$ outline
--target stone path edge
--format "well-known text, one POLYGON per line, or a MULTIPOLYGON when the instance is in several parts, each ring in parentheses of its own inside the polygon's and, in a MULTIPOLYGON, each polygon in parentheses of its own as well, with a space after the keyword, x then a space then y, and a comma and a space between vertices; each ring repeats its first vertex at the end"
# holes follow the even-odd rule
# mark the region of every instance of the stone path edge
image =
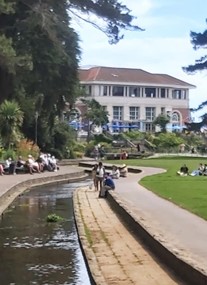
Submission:
MULTIPOLYGON (((189 263, 180 256, 175 253, 168 247, 167 247, 154 235, 149 230, 135 214, 132 208, 129 211, 128 203, 120 198, 120 195, 110 191, 107 201, 114 212, 118 215, 120 219, 125 225, 130 232, 139 240, 141 240, 148 250, 150 250, 155 257, 159 259, 161 263, 165 264, 169 269, 174 271, 181 279, 189 285, 207 285, 207 278, 206 274, 201 271, 192 264, 189 263)), ((82 246, 85 251, 86 246, 87 247, 90 247, 85 237, 84 226, 81 230, 80 240, 83 244, 82 246)), ((80 162, 79 167, 84 167, 86 172, 90 172, 89 167, 91 168, 93 164, 86 162, 80 162)), ((94 255, 93 262, 91 262, 91 258, 89 258, 90 269, 93 266, 97 268, 98 264, 94 266, 95 257, 94 255)), ((105 284, 100 277, 100 282, 95 277, 96 284, 105 284)), ((92 269, 91 271, 92 275, 98 271, 92 269)), ((106 165, 107 169, 111 169, 111 165, 106 165)), ((77 220, 81 223, 83 222, 82 218, 77 220)), ((90 256, 95 253, 90 252, 89 255, 90 256)), ((87 248, 86 257, 88 253, 88 248, 87 248)), ((130 166, 130 171, 132 168, 130 166)))
POLYGON ((74 191, 73 198, 73 204, 74 214, 77 232, 78 232, 79 243, 81 247, 83 256, 84 256, 85 263, 87 267, 90 280, 92 285, 97 285, 95 284, 102 285, 106 285, 107 283, 104 277, 101 272, 100 267, 95 254, 88 241, 86 235, 86 229, 84 224, 84 220, 82 216, 80 204, 78 196, 78 191, 82 191, 84 189, 80 188, 82 189, 77 189, 74 191))
POLYGON ((136 216, 133 212, 133 209, 129 209, 127 204, 121 199, 119 195, 113 192, 109 192, 107 200, 110 206, 131 233, 146 246, 146 248, 150 250, 155 257, 159 259, 161 263, 165 264, 169 269, 175 271, 176 275, 180 276, 183 281, 190 285, 207 285, 207 276, 187 262, 175 254, 154 236, 147 229, 136 216))

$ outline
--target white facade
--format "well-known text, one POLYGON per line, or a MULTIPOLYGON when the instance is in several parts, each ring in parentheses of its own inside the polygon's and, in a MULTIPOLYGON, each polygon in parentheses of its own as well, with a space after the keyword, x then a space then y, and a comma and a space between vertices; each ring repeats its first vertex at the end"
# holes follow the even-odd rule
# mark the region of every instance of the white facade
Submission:
MULTIPOLYGON (((101 77, 107 76, 100 73, 99 78, 84 78, 84 76, 80 76, 80 82, 89 98, 93 98, 106 108, 109 114, 109 121, 111 126, 126 126, 141 130, 142 131, 153 131, 154 127, 152 123, 155 118, 160 114, 168 115, 170 119, 169 129, 182 129, 183 123, 189 121, 190 116, 189 105, 189 88, 194 88, 194 86, 173 77, 171 81, 167 75, 159 76, 159 83, 157 83, 155 79, 153 83, 153 76, 157 79, 155 74, 151 76, 149 82, 140 82, 139 78, 139 74, 137 74, 137 82, 130 81, 130 75, 127 74, 127 69, 118 69, 118 75, 111 73, 111 80, 105 80, 101 77), (125 72, 126 80, 119 81, 117 77, 123 77, 122 70, 125 72)), ((104 68, 106 74, 107 68, 104 68)), ((133 70, 134 74, 137 70, 133 70)), ((150 73, 146 73, 147 76, 150 73)), ((109 72, 111 72, 109 67, 109 72)))

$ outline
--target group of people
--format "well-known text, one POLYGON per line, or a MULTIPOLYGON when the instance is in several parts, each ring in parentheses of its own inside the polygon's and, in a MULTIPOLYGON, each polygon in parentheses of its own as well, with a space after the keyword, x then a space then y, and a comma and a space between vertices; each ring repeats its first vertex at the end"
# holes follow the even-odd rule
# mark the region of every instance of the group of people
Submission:
POLYGON ((177 174, 181 176, 188 176, 186 175, 195 176, 207 176, 207 164, 200 163, 197 169, 194 170, 190 173, 189 174, 189 169, 185 163, 183 166, 182 165, 179 171, 177 171, 177 174))
POLYGON ((105 168, 101 160, 100 162, 95 164, 92 169, 92 177, 95 190, 99 192, 99 198, 106 197, 109 190, 115 190, 115 186, 114 179, 119 179, 119 177, 127 177, 128 169, 127 170, 127 165, 125 164, 119 167, 118 167, 114 165, 113 164, 111 172, 106 172, 105 168))
POLYGON ((31 174, 36 173, 40 173, 46 170, 49 171, 54 171, 54 172, 58 170, 57 160, 55 156, 51 156, 51 154, 40 153, 39 157, 36 160, 30 153, 27 158, 28 159, 23 159, 23 157, 19 156, 17 160, 14 160, 10 157, 6 159, 4 163, 0 164, 0 175, 4 175, 5 173, 12 174, 16 174, 18 169, 18 172, 28 172, 31 174))
POLYGON ((200 163, 198 167, 198 169, 191 171, 193 172, 189 175, 194 176, 200 176, 204 175, 202 176, 207 176, 207 164, 200 163))

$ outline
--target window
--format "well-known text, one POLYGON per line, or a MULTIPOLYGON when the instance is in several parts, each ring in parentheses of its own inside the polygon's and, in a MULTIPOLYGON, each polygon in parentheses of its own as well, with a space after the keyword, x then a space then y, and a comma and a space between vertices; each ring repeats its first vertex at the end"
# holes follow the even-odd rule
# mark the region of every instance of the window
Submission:
POLYGON ((145 88, 145 94, 146 98, 156 98, 156 88, 145 88))
POLYGON ((107 96, 108 95, 107 90, 108 89, 107 86, 103 86, 103 96, 107 96))
POLYGON ((165 115, 165 107, 161 107, 161 115, 165 115))
POLYGON ((175 112, 173 113, 172 114, 172 119, 171 117, 172 123, 172 130, 175 132, 177 132, 181 130, 182 129, 180 125, 180 117, 179 113, 175 112))
POLYGON ((172 98, 175 99, 182 99, 181 96, 181 90, 173 90, 172 93, 172 98))
POLYGON ((88 87, 89 95, 92 95, 92 86, 90 84, 88 87))
POLYGON ((138 120, 139 118, 139 107, 129 107, 129 119, 132 120, 138 120))
POLYGON ((178 123, 180 121, 180 117, 178 113, 174 112, 172 115, 172 122, 178 123))
POLYGON ((91 85, 82 85, 82 89, 84 94, 87 95, 91 95, 92 87, 91 85))
POLYGON ((146 120, 153 121, 155 118, 155 107, 146 107, 145 111, 146 119, 146 120))
POLYGON ((186 90, 184 90, 182 91, 183 95, 183 99, 186 100, 187 99, 187 95, 186 90))
POLYGON ((154 132, 155 130, 155 126, 151 123, 146 123, 145 126, 145 131, 148 132, 154 132))
POLYGON ((166 90, 163 88, 161 88, 161 98, 166 98, 166 90))
POLYGON ((113 96, 124 96, 124 87, 122 86, 113 86, 112 93, 113 96))
POLYGON ((113 106, 113 120, 120 120, 120 122, 123 118, 123 107, 121 106, 113 106))
POLYGON ((129 96, 132 97, 140 97, 140 88, 136 87, 130 87, 129 90, 129 96))

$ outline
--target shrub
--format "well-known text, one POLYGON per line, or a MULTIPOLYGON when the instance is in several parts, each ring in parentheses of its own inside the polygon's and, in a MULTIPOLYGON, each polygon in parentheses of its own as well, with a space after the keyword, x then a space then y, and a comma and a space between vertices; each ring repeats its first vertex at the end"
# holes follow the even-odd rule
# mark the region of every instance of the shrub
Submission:
POLYGON ((0 147, 0 158, 2 158, 4 153, 5 152, 3 147, 0 147))
POLYGON ((51 154, 52 156, 56 156, 54 157, 60 160, 63 159, 64 155, 61 150, 52 148, 47 151, 47 152, 51 154))
POLYGON ((112 141, 112 139, 107 137, 103 132, 102 134, 96 135, 94 137, 95 144, 99 144, 100 143, 101 145, 101 142, 107 143, 111 143, 112 141))
POLYGON ((85 148, 85 156, 90 157, 91 157, 91 155, 93 152, 95 144, 92 140, 91 142, 88 143, 85 148))
POLYGON ((30 154, 35 158, 37 158, 39 154, 40 150, 39 148, 33 141, 25 139, 22 139, 18 144, 17 142, 16 151, 17 156, 21 156, 20 155, 25 158, 30 154))
POLYGON ((83 158, 84 154, 83 152, 74 151, 74 158, 83 158))
POLYGON ((13 149, 9 149, 5 151, 2 153, 3 160, 4 159, 5 160, 9 158, 12 158, 14 161, 16 158, 16 153, 13 149))
POLYGON ((76 143, 73 148, 73 151, 80 152, 82 152, 82 154, 85 150, 85 144, 81 143, 76 143))

